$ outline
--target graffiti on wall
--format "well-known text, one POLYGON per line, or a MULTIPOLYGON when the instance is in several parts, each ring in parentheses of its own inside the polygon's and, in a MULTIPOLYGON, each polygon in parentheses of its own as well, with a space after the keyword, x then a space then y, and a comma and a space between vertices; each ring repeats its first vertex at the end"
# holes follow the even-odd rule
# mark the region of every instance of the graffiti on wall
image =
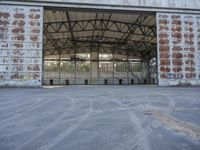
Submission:
POLYGON ((192 80, 199 80, 200 78, 200 21, 200 16, 196 15, 173 14, 161 13, 157 13, 157 23, 158 45, 158 53, 159 71, 158 69, 159 75, 159 80, 161 84, 163 80, 165 82, 167 80, 178 80, 182 82, 192 80))
POLYGON ((32 84, 41 85, 42 57, 42 31, 43 13, 43 9, 39 7, 31 7, 13 6, 1 5, 0 8, 0 82, 1 85, 8 84, 12 81, 12 84, 19 83, 21 81, 25 82, 31 81, 32 84))

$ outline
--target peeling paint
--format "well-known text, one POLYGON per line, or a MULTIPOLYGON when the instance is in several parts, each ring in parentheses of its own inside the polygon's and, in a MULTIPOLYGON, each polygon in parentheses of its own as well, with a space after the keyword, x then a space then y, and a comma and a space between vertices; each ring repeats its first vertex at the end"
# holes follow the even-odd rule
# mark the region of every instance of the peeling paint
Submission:
POLYGON ((0 86, 16 86, 20 85, 27 86, 41 86, 41 79, 42 53, 42 32, 43 12, 43 8, 41 7, 16 6, 13 5, 0 5, 0 40, 2 40, 0 46, 0 86))
POLYGON ((195 85, 200 85, 200 77, 199 79, 200 73, 200 42, 199 38, 200 34, 200 20, 198 15, 180 14, 157 13, 157 21, 158 53, 158 66, 159 85, 163 86, 174 85, 182 85, 186 84, 195 85))

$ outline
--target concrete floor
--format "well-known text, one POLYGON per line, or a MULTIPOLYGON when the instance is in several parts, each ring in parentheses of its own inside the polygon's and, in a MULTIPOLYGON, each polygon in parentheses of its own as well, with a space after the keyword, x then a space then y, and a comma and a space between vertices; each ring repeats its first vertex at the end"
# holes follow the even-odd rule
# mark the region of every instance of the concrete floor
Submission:
POLYGON ((153 86, 67 86, 65 87, 46 87, 39 89, 0 89, 0 150, 161 150, 200 150, 200 88, 161 88, 153 86))

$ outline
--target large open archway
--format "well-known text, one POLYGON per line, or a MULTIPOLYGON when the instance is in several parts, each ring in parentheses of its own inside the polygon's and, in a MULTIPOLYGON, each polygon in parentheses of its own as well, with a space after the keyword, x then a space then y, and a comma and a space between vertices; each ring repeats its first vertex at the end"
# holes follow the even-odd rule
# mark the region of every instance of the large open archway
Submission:
POLYGON ((99 10, 74 10, 58 9, 50 10, 46 9, 44 12, 44 73, 43 84, 45 85, 54 84, 52 85, 61 84, 157 84, 157 62, 156 55, 157 50, 156 29, 156 13, 136 12, 126 12, 108 11, 104 12, 99 10))

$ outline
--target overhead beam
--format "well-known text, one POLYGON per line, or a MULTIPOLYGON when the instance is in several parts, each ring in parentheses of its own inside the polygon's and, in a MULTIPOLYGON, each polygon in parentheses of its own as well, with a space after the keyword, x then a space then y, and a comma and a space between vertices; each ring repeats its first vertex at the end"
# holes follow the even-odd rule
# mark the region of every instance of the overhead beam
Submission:
MULTIPOLYGON (((134 23, 133 22, 131 26, 133 29, 131 31, 127 30, 127 33, 122 36, 120 40, 121 42, 121 40, 126 41, 127 41, 131 34, 134 34, 137 29, 140 28, 141 29, 143 25, 142 23, 149 17, 146 15, 140 15, 136 20, 134 23)), ((143 33, 142 31, 143 35, 146 35, 143 33)))
MULTIPOLYGON (((57 49, 58 53, 60 52, 60 48, 58 44, 54 39, 50 33, 49 34, 48 29, 46 29, 46 32, 45 30, 44 34, 47 39, 48 36, 48 40, 49 39, 52 46, 54 47, 54 51, 56 51, 57 49)), ((45 46, 47 45, 44 45, 45 50, 47 48, 45 46)))
POLYGON ((66 12, 66 16, 68 21, 69 29, 69 30, 71 34, 73 44, 75 44, 74 41, 74 37, 73 30, 70 20, 69 14, 70 13, 66 12))
MULTIPOLYGON (((117 41, 121 38, 114 37, 111 37, 105 36, 102 38, 98 36, 82 36, 74 38, 75 41, 81 40, 82 41, 86 40, 86 41, 90 40, 91 42, 93 41, 97 41, 101 42, 104 41, 109 42, 113 42, 120 44, 133 45, 131 44, 135 42, 146 43, 156 43, 154 42, 143 41, 137 40, 129 40, 129 43, 125 42, 120 42, 120 43, 117 41)), ((63 44, 67 43, 68 44, 72 43, 67 41, 71 41, 72 37, 64 38, 62 38, 58 37, 60 38, 48 39, 44 39, 45 43, 47 41, 55 40, 53 41, 59 42, 63 44)))
POLYGON ((105 29, 103 29, 101 37, 101 40, 103 38, 105 33, 108 28, 109 21, 112 15, 112 13, 110 13, 105 25, 105 29))
MULTIPOLYGON (((86 32, 92 32, 99 31, 103 32, 105 30, 103 29, 94 29, 96 30, 91 29, 87 29, 83 30, 79 29, 73 30, 74 33, 83 32, 81 31, 86 32)), ((134 33, 134 35, 143 36, 148 36, 154 38, 156 37, 154 33, 153 32, 154 31, 155 33, 155 30, 152 31, 152 33, 151 34, 145 35, 144 35, 140 33, 134 33)), ((58 32, 54 31, 49 32, 52 34, 58 34, 63 33, 61 34, 66 33, 71 32, 69 31, 60 31, 58 32)), ((123 34, 127 32, 122 31, 120 32, 116 30, 111 29, 107 29, 107 31, 115 33, 122 33, 123 34)))
MULTIPOLYGON (((89 19, 85 20, 71 20, 65 21, 49 22, 44 22, 44 26, 54 25, 53 26, 60 24, 60 25, 69 24, 69 22, 75 26, 78 24, 80 25, 84 23, 85 22, 87 22, 94 27, 94 23, 98 21, 99 21, 99 22, 103 20, 102 19, 89 19)), ((132 27, 134 26, 138 26, 152 28, 156 28, 156 25, 146 25, 140 24, 136 22, 133 23, 121 21, 118 21, 110 19, 111 20, 104 20, 103 21, 107 22, 108 21, 108 23, 112 23, 112 25, 114 25, 118 24, 122 26, 122 24, 125 25, 129 26, 129 29, 132 25, 132 27)))

